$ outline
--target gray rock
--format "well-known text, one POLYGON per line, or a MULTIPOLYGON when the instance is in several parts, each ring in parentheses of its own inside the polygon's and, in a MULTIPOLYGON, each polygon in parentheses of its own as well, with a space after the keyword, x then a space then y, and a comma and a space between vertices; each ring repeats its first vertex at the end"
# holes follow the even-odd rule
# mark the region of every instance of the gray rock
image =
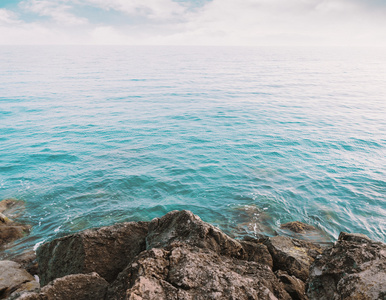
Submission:
POLYGON ((17 292, 26 291, 30 291, 40 287, 39 283, 35 279, 34 277, 25 270, 21 268, 20 264, 12 261, 0 261, 0 299, 4 299, 11 295, 12 293, 17 292))
POLYGON ((272 256, 273 260, 273 270, 279 270, 286 271, 289 275, 293 275, 303 281, 307 280, 309 273, 309 267, 316 257, 318 255, 322 253, 322 248, 318 245, 308 242, 281 236, 277 236, 268 239, 265 243, 267 245, 268 249, 272 256))
POLYGON ((46 243, 39 247, 37 253, 40 279, 43 286, 54 279, 62 277, 66 275, 73 274, 97 272, 101 276, 109 282, 113 281, 121 270, 122 271, 135 256, 145 249, 145 239, 147 232, 148 223, 142 222, 131 222, 95 229, 90 229, 46 243))
POLYGON ((107 299, 150 299, 177 299, 241 299, 292 299, 268 266, 220 255, 211 250, 187 245, 174 245, 163 249, 153 248, 142 253, 122 272, 108 290, 107 299))
POLYGON ((104 300, 108 285, 108 283, 96 273, 89 274, 80 274, 68 275, 57 279, 51 282, 40 290, 40 291, 32 293, 24 293, 19 295, 15 295, 14 299, 23 300, 95 300, 104 300))
POLYGON ((307 292, 309 299, 327 300, 344 299, 342 300, 357 299, 369 300, 372 299, 386 299, 386 245, 382 243, 373 241, 366 236, 361 234, 350 234, 342 232, 338 240, 333 247, 327 250, 315 260, 310 269, 310 274, 307 292))

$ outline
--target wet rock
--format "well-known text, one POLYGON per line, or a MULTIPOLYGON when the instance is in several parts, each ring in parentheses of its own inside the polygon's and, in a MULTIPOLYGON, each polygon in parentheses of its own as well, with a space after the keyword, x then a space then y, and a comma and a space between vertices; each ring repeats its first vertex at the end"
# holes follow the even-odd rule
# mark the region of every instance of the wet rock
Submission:
POLYGON ((273 221, 271 216, 264 210, 255 205, 238 205, 231 207, 231 213, 236 221, 232 229, 232 235, 237 237, 241 237, 247 234, 251 234, 257 236, 263 233, 267 234, 272 236, 277 235, 276 231, 272 229, 272 225, 273 221))
POLYGON ((16 211, 18 211, 24 206, 24 202, 19 200, 11 199, 7 199, 0 201, 0 247, 1 247, 8 243, 23 237, 28 234, 30 230, 30 226, 17 223, 10 219, 10 215, 12 216, 16 216, 16 211))
POLYGON ((13 299, 24 300, 97 300, 101 300, 105 299, 108 283, 96 273, 89 274, 78 274, 70 275, 54 280, 37 292, 20 294, 13 297, 13 299))
POLYGON ((309 273, 309 267, 316 257, 318 255, 322 253, 322 248, 318 245, 308 242, 281 236, 276 236, 268 239, 265 243, 273 259, 273 270, 279 270, 286 271, 289 275, 293 275, 303 281, 307 280, 309 273))
POLYGON ((0 221, 0 247, 1 247, 8 243, 23 237, 27 235, 30 231, 30 227, 31 226, 18 224, 14 222, 7 218, 4 222, 0 221))
POLYGON ((142 252, 117 278, 108 291, 107 298, 113 299, 198 299, 292 299, 268 266, 229 257, 222 256, 211 250, 187 245, 179 245, 175 244, 164 249, 155 248, 142 252))
POLYGON ((284 229, 288 229, 296 233, 304 233, 308 230, 316 230, 316 228, 314 226, 303 223, 299 221, 296 221, 287 223, 281 225, 280 228, 284 229))
POLYGON ((136 255, 145 249, 145 239, 147 232, 148 223, 144 222, 130 222, 94 229, 90 229, 46 243, 39 247, 37 252, 39 268, 39 274, 42 286, 55 279, 67 275, 72 274, 97 272, 101 276, 109 282, 113 281, 116 277, 136 255))
POLYGON ((310 275, 307 292, 309 299, 327 300, 341 299, 345 300, 354 299, 361 299, 365 300, 376 299, 380 299, 384 300, 386 297, 386 244, 373 241, 366 236, 361 234, 350 234, 342 232, 338 240, 333 247, 327 250, 315 260, 310 269, 310 275))
POLYGON ((305 293, 305 283, 299 279, 294 276, 289 275, 287 272, 279 270, 275 272, 275 274, 280 281, 284 286, 284 288, 287 292, 292 298, 294 300, 307 300, 308 298, 305 293))
POLYGON ((24 201, 20 200, 13 199, 9 198, 10 199, 5 199, 1 201, 0 202, 0 213, 4 213, 5 215, 16 216, 23 210, 24 210, 24 201))
POLYGON ((39 283, 35 279, 34 277, 25 270, 21 268, 20 264, 12 261, 0 261, 0 299, 4 299, 8 297, 12 292, 30 291, 40 287, 39 283))

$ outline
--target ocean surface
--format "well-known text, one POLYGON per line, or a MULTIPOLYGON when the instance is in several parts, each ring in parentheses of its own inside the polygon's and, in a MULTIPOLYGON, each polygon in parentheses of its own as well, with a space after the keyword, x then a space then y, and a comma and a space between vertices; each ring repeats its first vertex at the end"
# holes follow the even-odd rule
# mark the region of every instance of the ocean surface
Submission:
POLYGON ((13 198, 24 200, 26 208, 18 220, 33 225, 31 235, 12 244, 9 251, 19 252, 49 239, 84 229, 126 221, 149 220, 176 209, 188 209, 234 236, 280 233, 280 224, 297 220, 312 224, 325 233, 327 240, 333 240, 342 231, 363 233, 376 240, 386 241, 386 49, 307 48, 176 47, 61 46, 0 46, 0 199, 13 198))

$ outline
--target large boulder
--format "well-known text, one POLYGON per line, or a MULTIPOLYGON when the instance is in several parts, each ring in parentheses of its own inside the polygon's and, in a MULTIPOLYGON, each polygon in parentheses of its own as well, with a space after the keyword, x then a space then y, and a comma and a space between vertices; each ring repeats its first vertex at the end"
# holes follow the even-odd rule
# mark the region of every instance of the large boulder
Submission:
POLYGON ((146 241, 146 249, 159 248, 167 247, 167 246, 181 243, 211 250, 219 254, 234 257, 244 257, 245 255, 242 245, 237 241, 231 238, 212 225, 202 221, 199 217, 195 215, 191 212, 186 210, 174 211, 168 213, 162 217, 153 219, 149 225, 149 232, 146 241))
POLYGON ((11 293, 23 291, 30 291, 40 287, 39 283, 36 281, 34 277, 25 270, 21 268, 20 264, 12 261, 0 261, 0 299, 4 299, 8 297, 11 293))
POLYGON ((144 222, 130 222, 94 229, 89 229, 75 234, 60 238, 44 244, 38 248, 37 254, 39 267, 39 274, 42 286, 53 280, 70 274, 87 273, 96 272, 109 282, 113 281, 121 270, 122 271, 133 258, 146 248, 145 238, 147 233, 148 223, 144 222))
POLYGON ((322 255, 317 258, 311 266, 307 292, 309 299, 328 300, 333 300, 337 299, 341 300, 358 299, 364 300, 377 299, 386 299, 386 244, 373 241, 366 236, 361 234, 350 234, 342 232, 333 247, 325 251, 322 255))
POLYGON ((15 299, 24 300, 96 300, 104 300, 108 285, 108 283, 96 273, 91 273, 89 274, 82 274, 68 275, 57 279, 51 282, 39 291, 31 293, 24 293, 20 295, 15 295, 15 299))
POLYGON ((273 270, 281 270, 286 272, 290 275, 298 278, 303 281, 307 280, 309 273, 309 267, 316 257, 318 255, 322 253, 322 248, 318 245, 308 242, 281 236, 276 236, 268 239, 265 243, 273 259, 273 270))
POLYGON ((272 259, 266 246, 261 243, 254 242, 240 241, 233 239, 214 226, 203 221, 196 215, 191 212, 186 210, 174 211, 168 213, 162 217, 153 219, 149 225, 149 231, 146 240, 146 249, 159 248, 170 246, 183 244, 211 250, 220 255, 237 258, 244 260, 254 261, 268 265, 272 268, 272 259))
POLYGON ((195 299, 199 300, 210 299, 271 299, 292 299, 269 267, 255 262, 250 262, 220 255, 209 249, 205 249, 188 245, 173 245, 162 249, 156 248, 142 252, 117 278, 110 287, 107 294, 107 299, 117 299, 144 300, 157 299, 161 300, 178 299, 182 300, 195 299))

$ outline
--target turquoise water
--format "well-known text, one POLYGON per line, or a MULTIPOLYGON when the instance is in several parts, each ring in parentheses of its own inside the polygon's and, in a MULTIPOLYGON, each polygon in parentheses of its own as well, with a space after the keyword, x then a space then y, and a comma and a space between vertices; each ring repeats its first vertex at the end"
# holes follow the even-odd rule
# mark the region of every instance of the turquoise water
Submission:
POLYGON ((232 235, 255 234, 259 231, 273 235, 284 222, 298 220, 312 224, 325 231, 329 239, 336 238, 340 231, 360 232, 385 242, 386 187, 386 52, 381 49, 255 48, 120 47, 2 47, 0 51, 0 199, 11 197, 26 200, 26 209, 21 219, 33 225, 31 235, 15 243, 12 251, 19 251, 51 238, 86 228, 133 220, 149 220, 175 209, 189 209, 232 235))

